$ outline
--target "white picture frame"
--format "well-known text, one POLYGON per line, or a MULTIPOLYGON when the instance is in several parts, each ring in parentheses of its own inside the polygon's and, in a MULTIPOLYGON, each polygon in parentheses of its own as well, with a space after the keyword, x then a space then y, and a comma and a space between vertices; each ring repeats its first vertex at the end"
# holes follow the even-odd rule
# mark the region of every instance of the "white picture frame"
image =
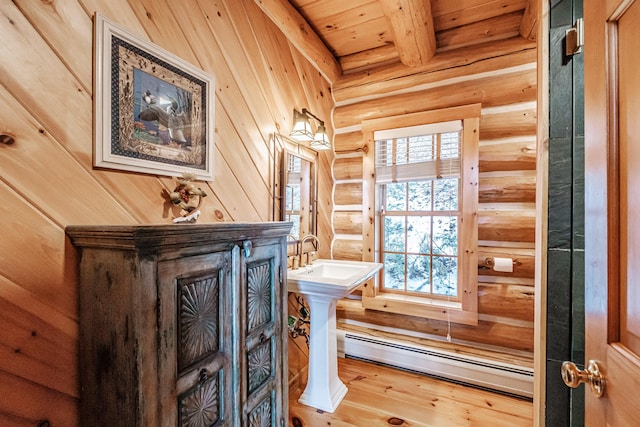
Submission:
POLYGON ((94 167, 170 176, 181 176, 185 173, 193 173, 198 180, 214 181, 214 139, 215 131, 214 110, 215 82, 212 76, 156 45, 133 34, 97 13, 94 18, 94 167))

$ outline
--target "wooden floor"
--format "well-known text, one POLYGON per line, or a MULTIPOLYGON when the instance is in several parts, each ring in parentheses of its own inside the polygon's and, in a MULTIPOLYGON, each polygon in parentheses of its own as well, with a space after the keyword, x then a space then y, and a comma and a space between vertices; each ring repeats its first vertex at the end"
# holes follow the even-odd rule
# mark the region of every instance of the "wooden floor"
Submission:
POLYGON ((338 363, 339 375, 349 390, 345 398, 334 413, 328 413, 300 404, 297 400, 303 389, 291 390, 289 394, 290 415, 289 422, 290 427, 318 427, 322 426, 343 427, 349 426, 362 427, 391 426, 436 426, 440 427, 461 426, 517 427, 515 426, 533 426, 533 407, 531 402, 524 400, 434 379, 420 375, 356 360, 339 358, 338 363))

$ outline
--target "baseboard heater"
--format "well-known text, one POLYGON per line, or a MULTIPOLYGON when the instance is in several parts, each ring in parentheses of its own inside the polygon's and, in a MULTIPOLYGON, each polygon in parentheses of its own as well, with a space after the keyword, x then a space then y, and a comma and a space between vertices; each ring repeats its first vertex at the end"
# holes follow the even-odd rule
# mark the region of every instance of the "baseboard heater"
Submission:
POLYGON ((477 387, 522 398, 533 399, 533 369, 520 366, 452 352, 436 348, 402 343, 390 340, 376 338, 338 329, 337 334, 338 354, 342 357, 348 357, 377 363, 423 374, 446 380, 477 387))

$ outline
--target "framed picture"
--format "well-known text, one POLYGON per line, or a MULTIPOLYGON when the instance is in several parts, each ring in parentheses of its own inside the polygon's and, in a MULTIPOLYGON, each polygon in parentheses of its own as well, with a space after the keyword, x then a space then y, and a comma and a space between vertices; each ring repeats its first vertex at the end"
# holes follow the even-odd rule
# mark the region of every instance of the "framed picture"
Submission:
POLYGON ((213 77, 158 46, 136 36, 96 13, 94 21, 95 38, 94 105, 94 166, 98 168, 108 168, 161 175, 180 176, 186 173, 193 173, 197 179, 212 181, 214 177, 214 82, 213 77))

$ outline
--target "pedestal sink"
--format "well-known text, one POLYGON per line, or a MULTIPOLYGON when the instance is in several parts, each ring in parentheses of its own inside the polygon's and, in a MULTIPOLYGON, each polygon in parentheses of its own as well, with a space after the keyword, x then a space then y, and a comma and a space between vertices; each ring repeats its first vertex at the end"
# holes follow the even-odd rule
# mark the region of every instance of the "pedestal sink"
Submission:
POLYGON ((300 403, 333 413, 346 394, 348 389, 339 378, 337 372, 336 307, 337 300, 347 295, 382 268, 381 263, 338 260, 328 260, 318 259, 308 266, 293 270, 288 270, 288 291, 303 294, 309 305, 310 313, 310 338, 308 383, 299 400, 300 403))

